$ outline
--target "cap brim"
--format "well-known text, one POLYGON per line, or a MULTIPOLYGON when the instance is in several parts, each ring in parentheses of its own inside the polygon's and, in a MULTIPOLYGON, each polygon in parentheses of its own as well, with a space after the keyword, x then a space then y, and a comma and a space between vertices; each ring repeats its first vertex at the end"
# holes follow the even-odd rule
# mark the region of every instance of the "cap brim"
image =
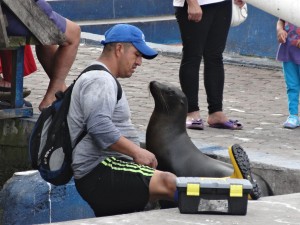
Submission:
POLYGON ((155 50, 151 48, 148 45, 147 46, 145 42, 132 42, 132 43, 135 47, 142 55, 143 58, 147 59, 151 59, 155 58, 158 54, 159 53, 155 50))

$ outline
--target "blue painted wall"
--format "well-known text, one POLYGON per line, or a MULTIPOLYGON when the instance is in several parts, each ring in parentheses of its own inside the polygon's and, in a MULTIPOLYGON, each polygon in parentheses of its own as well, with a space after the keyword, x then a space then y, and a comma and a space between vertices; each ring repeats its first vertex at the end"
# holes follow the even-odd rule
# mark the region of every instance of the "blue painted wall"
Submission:
MULTIPOLYGON (((148 22, 135 22, 129 23, 136 26, 137 26, 142 30, 145 35, 145 41, 150 42, 164 44, 169 44, 180 43, 181 41, 176 21, 172 20, 168 20, 166 21, 154 21, 150 23, 148 22)), ((100 25, 95 24, 91 25, 87 25, 81 26, 82 31, 97 34, 103 35, 107 29, 111 27, 113 25, 111 24, 102 24, 100 25)))
POLYGON ((230 28, 230 31, 227 42, 227 51, 236 53, 244 55, 265 57, 274 58, 276 55, 278 45, 276 31, 276 26, 277 18, 249 5, 248 6, 248 17, 246 21, 239 26, 230 28))
POLYGON ((61 1, 51 1, 49 2, 54 10, 61 13, 66 17, 76 21, 98 20, 105 19, 115 19, 137 17, 157 16, 168 15, 173 14, 172 0, 63 0, 61 1))
MULTIPOLYGON (((139 19, 131 23, 138 26, 144 31, 146 37, 146 41, 163 44, 176 44, 181 42, 179 30, 175 18, 170 20, 160 20, 159 16, 168 15, 174 15, 174 9, 172 5, 172 0, 87 0, 66 0, 62 1, 51 1, 49 2, 56 11, 68 18, 75 21, 100 20, 96 23, 81 26, 83 31, 102 35, 112 24, 106 25, 112 19, 125 19, 144 18, 157 16, 157 21, 142 21, 139 19)), ((226 51, 244 55, 274 58, 276 54, 278 44, 276 38, 276 18, 248 4, 248 18, 244 23, 237 27, 231 28, 229 33, 226 51)))

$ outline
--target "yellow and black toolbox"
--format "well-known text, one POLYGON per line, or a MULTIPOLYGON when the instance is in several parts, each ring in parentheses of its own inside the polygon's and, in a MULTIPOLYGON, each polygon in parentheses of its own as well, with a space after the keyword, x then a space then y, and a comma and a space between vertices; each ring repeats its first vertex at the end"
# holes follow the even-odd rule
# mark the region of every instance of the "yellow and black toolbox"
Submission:
POLYGON ((178 206, 181 213, 193 214, 198 213, 227 214, 236 215, 246 215, 247 212, 248 196, 252 188, 252 184, 248 180, 244 179, 222 178, 194 177, 178 177, 176 181, 177 182, 178 196, 178 206))

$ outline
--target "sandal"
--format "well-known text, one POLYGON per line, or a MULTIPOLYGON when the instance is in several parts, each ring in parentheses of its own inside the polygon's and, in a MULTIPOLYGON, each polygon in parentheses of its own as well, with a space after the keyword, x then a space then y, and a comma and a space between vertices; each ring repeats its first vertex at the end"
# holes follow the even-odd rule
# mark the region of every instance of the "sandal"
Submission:
MULTIPOLYGON (((12 97, 12 93, 10 91, 0 91, 0 101, 10 101, 11 97, 12 97)), ((24 89, 23 87, 23 98, 25 98, 31 94, 31 90, 25 87, 24 89)), ((2 87, 2 89, 0 88, 2 90, 4 89, 2 87)))
POLYGON ((223 123, 210 124, 209 126, 213 128, 223 129, 236 130, 241 130, 243 129, 243 125, 237 120, 235 120, 229 119, 229 120, 223 123))
MULTIPOLYGON (((12 107, 12 106, 10 102, 6 101, 0 101, 0 110, 7 109, 13 108, 12 107)), ((20 108, 26 108, 24 107, 32 108, 32 104, 28 101, 27 102, 24 98, 23 100, 23 106, 20 108)))
POLYGON ((190 120, 186 120, 186 128, 191 129, 203 130, 204 128, 204 123, 202 119, 196 119, 198 120, 192 119, 190 120))

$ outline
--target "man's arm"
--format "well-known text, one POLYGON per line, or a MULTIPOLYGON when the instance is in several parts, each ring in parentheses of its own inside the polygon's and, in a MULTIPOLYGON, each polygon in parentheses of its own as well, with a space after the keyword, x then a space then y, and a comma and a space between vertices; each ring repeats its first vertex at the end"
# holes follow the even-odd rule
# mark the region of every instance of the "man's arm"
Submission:
POLYGON ((133 158, 134 162, 140 164, 149 166, 153 168, 156 168, 158 163, 156 158, 155 155, 147 150, 140 147, 126 138, 122 136, 121 136, 119 140, 115 143, 110 146, 110 149, 129 156, 133 158))

